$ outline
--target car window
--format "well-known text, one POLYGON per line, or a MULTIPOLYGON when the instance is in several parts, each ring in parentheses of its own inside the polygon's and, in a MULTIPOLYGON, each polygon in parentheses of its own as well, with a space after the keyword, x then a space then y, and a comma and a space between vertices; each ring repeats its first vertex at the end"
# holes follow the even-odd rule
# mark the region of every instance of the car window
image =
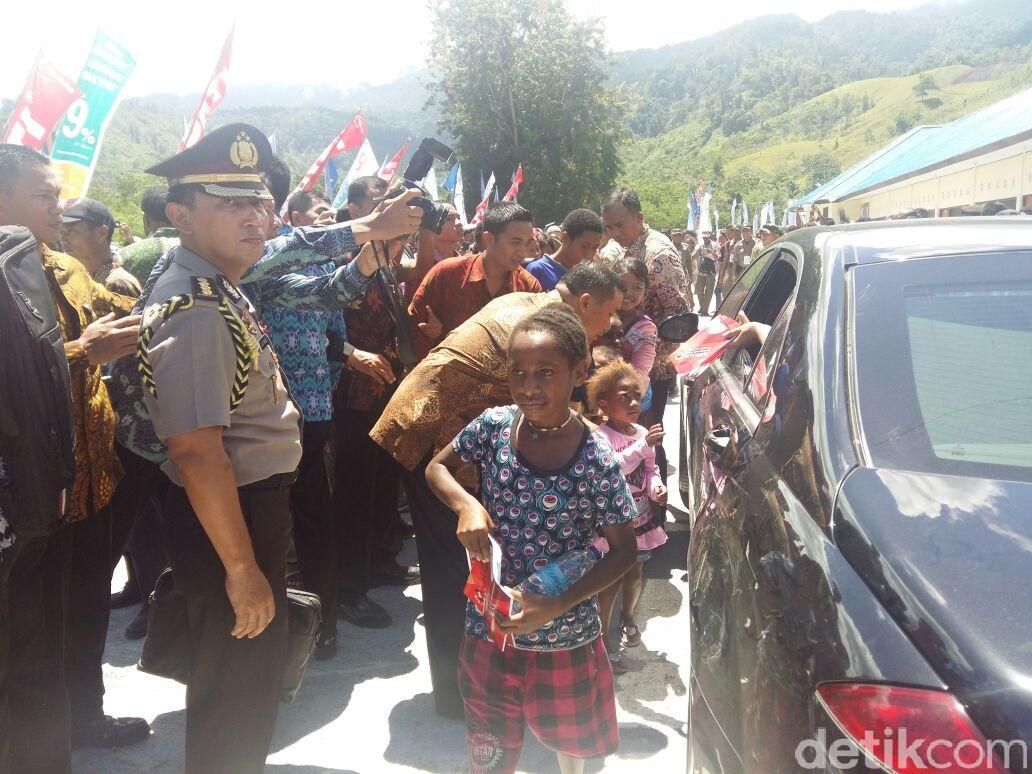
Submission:
MULTIPOLYGON (((790 303, 795 291, 797 275, 794 258, 786 251, 782 251, 766 273, 762 275, 756 288, 746 299, 740 310, 751 321, 772 327, 790 303)), ((738 378, 744 389, 756 363, 761 347, 755 344, 751 346, 728 349, 720 358, 738 378)), ((771 345, 776 353, 777 342, 772 341, 771 345)))
POLYGON ((852 367, 863 439, 872 464, 885 468, 1032 481, 1032 319, 1032 272, 1027 254, 962 256, 916 261, 889 262, 857 269, 854 291, 853 335, 856 343, 852 367))
POLYGON ((717 314, 735 318, 742 307, 750 292, 759 280, 775 255, 779 251, 771 250, 758 257, 745 271, 726 296, 718 309, 717 314))

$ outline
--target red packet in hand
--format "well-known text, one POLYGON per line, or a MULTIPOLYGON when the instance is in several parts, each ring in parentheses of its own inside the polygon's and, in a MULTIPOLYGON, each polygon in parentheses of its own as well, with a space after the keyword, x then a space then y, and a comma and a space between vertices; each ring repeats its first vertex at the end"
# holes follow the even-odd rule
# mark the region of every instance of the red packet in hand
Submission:
POLYGON ((671 363, 679 375, 695 376, 716 359, 726 350, 731 342, 724 337, 727 331, 738 326, 737 320, 721 315, 711 319, 708 323, 704 324, 692 338, 680 345, 670 357, 671 363))
POLYGON ((484 616, 489 635, 494 643, 500 650, 504 650, 507 644, 511 642, 511 637, 500 630, 497 625, 496 614, 510 615, 511 600, 500 583, 501 549, 494 538, 490 538, 492 550, 491 563, 485 563, 468 557, 471 570, 464 589, 465 595, 479 612, 484 616))

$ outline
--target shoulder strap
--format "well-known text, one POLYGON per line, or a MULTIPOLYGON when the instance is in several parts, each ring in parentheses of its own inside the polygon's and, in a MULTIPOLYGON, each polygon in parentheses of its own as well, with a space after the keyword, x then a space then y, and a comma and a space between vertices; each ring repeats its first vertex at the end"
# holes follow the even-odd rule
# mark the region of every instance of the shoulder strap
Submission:
POLYGON ((190 277, 193 293, 174 296, 163 304, 154 320, 148 325, 142 327, 138 340, 137 349, 138 370, 144 387, 156 399, 158 395, 153 376, 153 369, 149 359, 149 346, 156 330, 175 314, 193 307, 196 300, 218 300, 217 308, 227 326, 233 342, 235 354, 234 375, 230 398, 230 412, 234 412, 243 400, 249 380, 250 371, 256 355, 248 340, 247 331, 214 281, 208 277, 190 277))

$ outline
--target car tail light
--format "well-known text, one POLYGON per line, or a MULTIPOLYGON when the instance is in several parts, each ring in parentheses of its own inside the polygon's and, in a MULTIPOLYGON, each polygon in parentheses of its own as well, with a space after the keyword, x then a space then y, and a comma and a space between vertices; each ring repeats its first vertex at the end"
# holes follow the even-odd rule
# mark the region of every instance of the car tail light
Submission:
POLYGON ((817 694, 826 711, 853 743, 888 770, 897 774, 907 774, 939 770, 1006 774, 989 743, 970 719, 960 703, 951 694, 939 691, 887 685, 838 683, 831 683, 818 686, 817 694))

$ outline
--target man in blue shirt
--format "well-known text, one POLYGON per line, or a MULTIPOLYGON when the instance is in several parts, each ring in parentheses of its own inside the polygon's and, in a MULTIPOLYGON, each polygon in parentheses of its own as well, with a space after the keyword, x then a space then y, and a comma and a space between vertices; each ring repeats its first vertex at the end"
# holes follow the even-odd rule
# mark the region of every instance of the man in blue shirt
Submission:
MULTIPOLYGON (((330 658, 336 653, 337 591, 333 525, 330 509, 330 492, 325 460, 325 448, 331 433, 332 395, 341 367, 328 361, 327 350, 329 334, 346 340, 345 320, 340 310, 327 311, 298 309, 269 302, 257 310, 266 326, 292 394, 303 414, 302 451, 297 480, 291 488, 290 499, 294 523, 294 540, 301 572, 306 587, 320 596, 325 611, 314 656, 318 659, 330 658)), ((325 196, 313 191, 299 191, 290 196, 287 205, 287 229, 332 223, 330 208, 325 196)), ((330 263, 304 269, 297 273, 311 277, 329 274, 336 267, 330 263)), ((277 210, 283 204, 275 201, 277 210)))
POLYGON ((568 214, 563 223, 560 237, 561 245, 553 256, 545 255, 527 264, 525 268, 538 280, 545 292, 553 290, 567 271, 581 261, 592 260, 595 256, 601 243, 603 229, 601 217, 596 213, 587 209, 576 209, 568 214))

